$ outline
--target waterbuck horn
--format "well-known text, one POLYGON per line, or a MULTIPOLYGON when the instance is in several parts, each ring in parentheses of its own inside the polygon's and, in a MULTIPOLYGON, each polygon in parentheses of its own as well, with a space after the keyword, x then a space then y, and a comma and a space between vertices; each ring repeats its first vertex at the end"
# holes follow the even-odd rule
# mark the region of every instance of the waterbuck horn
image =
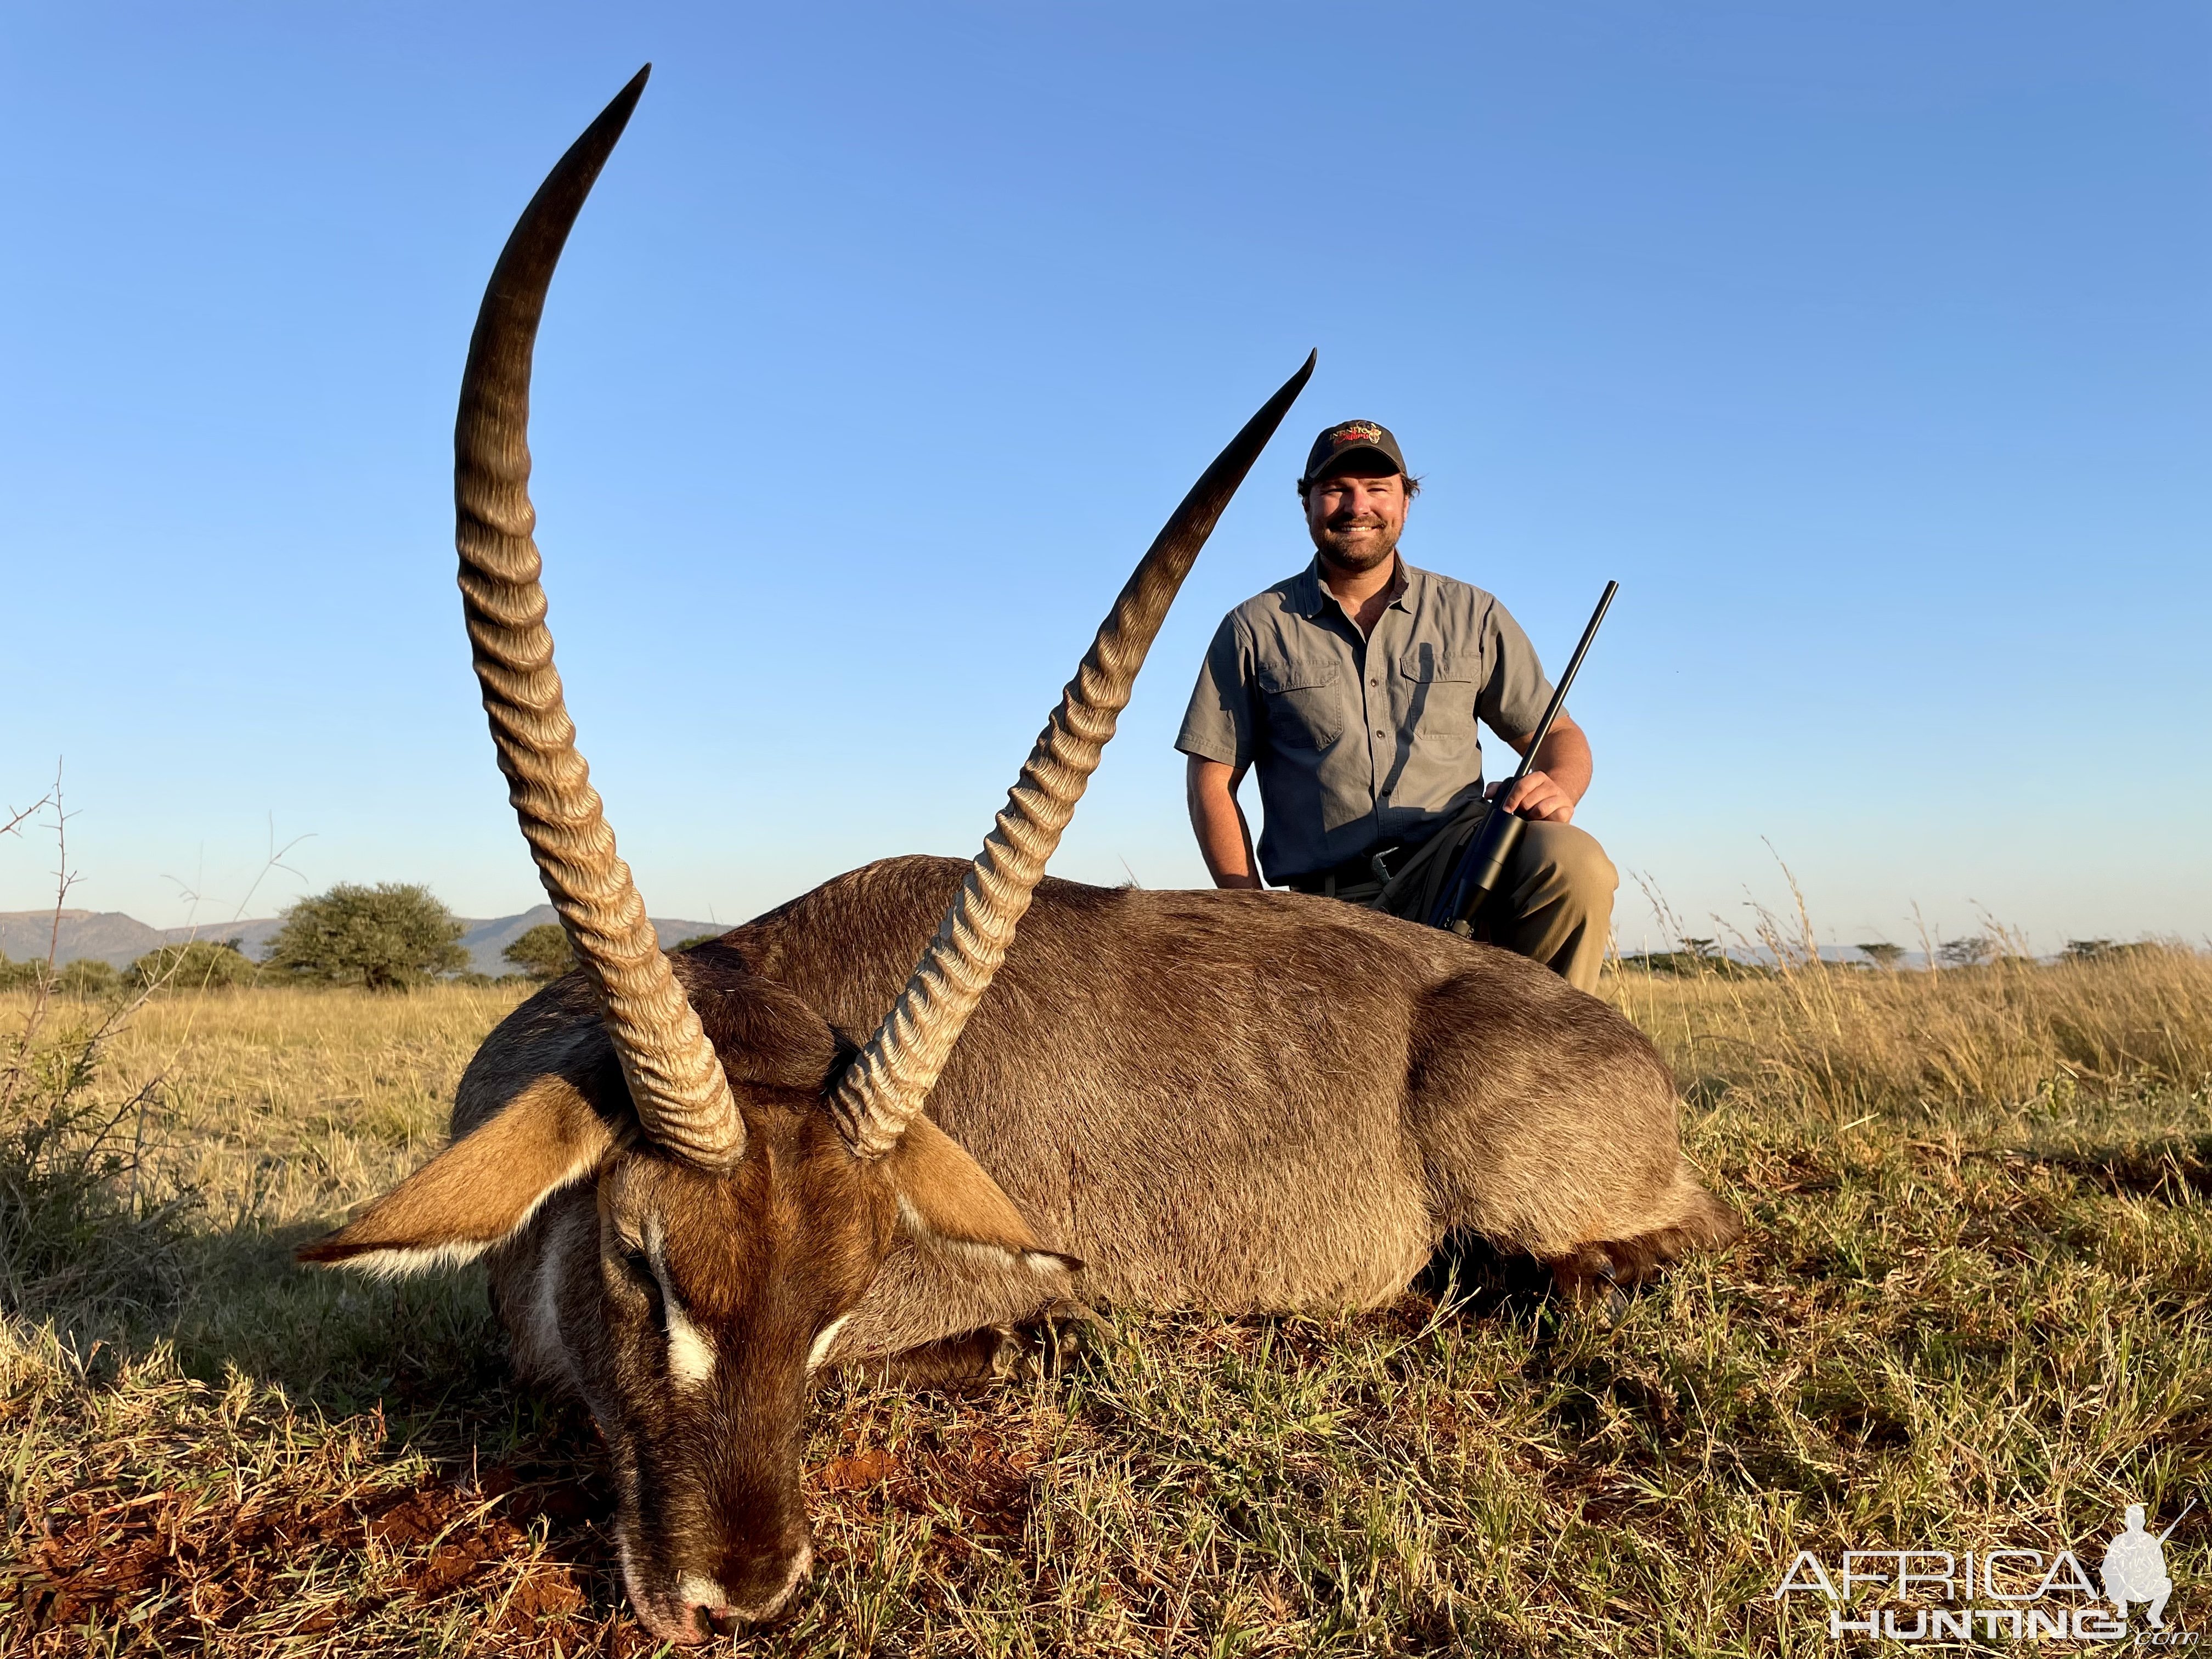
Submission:
POLYGON ((839 1082, 833 1105, 846 1139, 862 1158, 877 1158, 890 1150, 921 1109, 967 1022, 1002 962, 1038 882, 1128 701, 1137 674, 1180 586, 1226 506, 1314 370, 1315 354, 1257 412, 1201 476, 1158 535, 1120 593, 1036 744, 991 832, 895 1006, 839 1082))
POLYGON ((527 422, 533 347, 549 285, 569 230, 642 92, 650 65, 629 83, 560 160, 525 210, 502 251, 483 300, 465 371, 455 433, 457 538, 466 622, 498 759, 533 859, 579 962, 599 994, 604 1018, 645 1135, 659 1146, 703 1168, 726 1168, 744 1152, 744 1128, 721 1066, 660 946, 628 866, 620 857, 575 737, 554 661, 528 483, 527 422))

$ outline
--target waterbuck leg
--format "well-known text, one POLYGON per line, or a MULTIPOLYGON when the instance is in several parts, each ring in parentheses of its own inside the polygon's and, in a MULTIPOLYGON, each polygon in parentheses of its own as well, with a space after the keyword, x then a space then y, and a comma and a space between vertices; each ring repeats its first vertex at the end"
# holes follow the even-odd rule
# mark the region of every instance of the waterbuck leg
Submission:
POLYGON ((1740 1221, 1700 1188, 1684 1203, 1685 1212, 1671 1223, 1625 1239, 1585 1243, 1568 1254, 1547 1260, 1561 1297, 1577 1306, 1586 1306, 1603 1297, 1616 1313, 1625 1304, 1625 1292, 1656 1277, 1662 1267, 1693 1249, 1723 1247, 1741 1233, 1740 1221))
POLYGON ((995 1324, 914 1347, 876 1363, 883 1380, 906 1387, 960 1389, 1007 1381, 1030 1381, 1054 1373, 1080 1352, 1085 1330, 1097 1322, 1097 1316, 1079 1302, 1061 1300, 1018 1324, 995 1324))

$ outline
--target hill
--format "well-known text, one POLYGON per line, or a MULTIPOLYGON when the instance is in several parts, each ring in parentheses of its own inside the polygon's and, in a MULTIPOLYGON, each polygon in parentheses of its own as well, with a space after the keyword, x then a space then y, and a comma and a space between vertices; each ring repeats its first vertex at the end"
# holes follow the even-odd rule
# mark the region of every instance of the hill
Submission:
MULTIPOLYGON (((471 952, 472 965, 477 970, 496 975, 514 970, 501 957, 501 951, 532 927, 558 921, 551 905, 543 904, 515 915, 486 921, 467 921, 461 944, 471 952)), ((720 934, 732 924, 656 918, 652 921, 663 948, 700 934, 720 934)))
MULTIPOLYGON (((15 961, 43 959, 52 939, 58 964, 87 957, 104 961, 119 969, 160 945, 197 939, 222 940, 238 937, 248 956, 260 957, 283 922, 276 917, 159 930, 123 913, 65 908, 57 916, 53 910, 0 912, 0 954, 15 961)), ((513 915, 491 919, 460 919, 465 929, 461 943, 471 953, 472 969, 495 975, 512 970, 500 952, 532 927, 557 920, 550 903, 513 915)), ((723 926, 706 921, 655 918, 653 924, 664 947, 695 935, 725 932, 723 926)))
POLYGON ((52 910, 0 913, 0 953, 15 961, 44 959, 52 943, 58 963, 88 957, 100 959, 119 968, 167 941, 164 933, 125 915, 64 908, 57 915, 52 910))

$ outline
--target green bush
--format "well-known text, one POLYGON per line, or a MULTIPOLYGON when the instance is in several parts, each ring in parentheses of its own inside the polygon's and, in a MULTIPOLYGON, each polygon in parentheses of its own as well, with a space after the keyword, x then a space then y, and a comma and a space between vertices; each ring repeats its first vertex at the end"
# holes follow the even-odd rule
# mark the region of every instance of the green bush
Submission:
POLYGON ((459 942, 465 929, 441 902, 420 884, 385 883, 373 887, 342 883, 323 895, 301 901, 287 910, 263 969, 293 980, 360 986, 376 990, 403 990, 467 968, 470 958, 459 942))
POLYGON ((2157 941, 2147 939, 2130 942, 2119 942, 2107 938, 2067 940, 2061 958, 2072 963, 2116 961, 2132 956, 2154 955, 2164 947, 2157 941))
POLYGON ((42 958, 14 963, 0 953, 0 990, 33 989, 49 981, 55 994, 83 998, 99 998, 114 994, 122 982, 112 965, 96 958, 81 958, 62 965, 50 975, 46 963, 42 958))
POLYGON ((501 957, 532 980, 548 981, 560 976, 575 964, 567 933, 556 922, 532 927, 504 948, 501 957))
POLYGON ((1621 967, 1626 969, 1672 976, 1735 979, 1764 977, 1771 971, 1760 964, 1737 960, 1722 952, 1714 939, 1683 938, 1683 950, 1641 952, 1621 957, 1621 967))
POLYGON ((239 939, 219 942, 201 940, 161 947, 134 960, 125 974, 131 986, 143 989, 161 983, 177 989, 216 988, 251 984, 258 977, 259 968, 243 954, 239 939))
POLYGON ((86 957, 71 961, 60 968, 56 979, 56 988, 64 994, 85 998, 100 997, 114 994, 122 984, 122 976, 112 964, 99 958, 86 957))

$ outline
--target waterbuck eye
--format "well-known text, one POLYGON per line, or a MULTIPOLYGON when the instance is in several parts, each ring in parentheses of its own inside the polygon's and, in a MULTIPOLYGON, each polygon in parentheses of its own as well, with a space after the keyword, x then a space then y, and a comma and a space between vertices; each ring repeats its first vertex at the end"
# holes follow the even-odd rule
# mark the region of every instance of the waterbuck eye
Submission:
POLYGON ((623 1266, 633 1279, 647 1287, 657 1288, 658 1281, 650 1257, 643 1249, 632 1247, 623 1250, 620 1258, 623 1266))

